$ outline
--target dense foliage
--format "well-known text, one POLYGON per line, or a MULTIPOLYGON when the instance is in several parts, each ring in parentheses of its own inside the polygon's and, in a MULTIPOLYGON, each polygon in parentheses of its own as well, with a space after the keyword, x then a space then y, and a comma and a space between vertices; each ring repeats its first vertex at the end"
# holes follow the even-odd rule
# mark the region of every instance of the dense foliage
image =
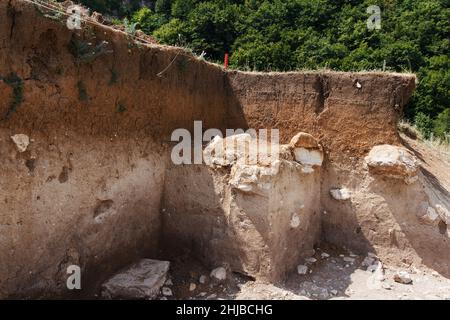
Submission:
POLYGON ((189 47, 196 53, 206 52, 206 58, 215 61, 222 61, 225 52, 230 52, 230 67, 251 70, 289 70, 325 68, 348 71, 369 70, 409 71, 417 74, 420 81, 417 89, 407 109, 405 116, 416 124, 426 136, 434 135, 443 138, 450 133, 450 89, 450 9, 448 0, 238 0, 169 0, 143 1, 147 5, 138 9, 143 0, 80 0, 95 10, 128 17, 147 33, 151 34, 164 43, 189 47), (366 9, 374 3, 381 8, 381 29, 369 30, 366 23, 370 15, 366 9))

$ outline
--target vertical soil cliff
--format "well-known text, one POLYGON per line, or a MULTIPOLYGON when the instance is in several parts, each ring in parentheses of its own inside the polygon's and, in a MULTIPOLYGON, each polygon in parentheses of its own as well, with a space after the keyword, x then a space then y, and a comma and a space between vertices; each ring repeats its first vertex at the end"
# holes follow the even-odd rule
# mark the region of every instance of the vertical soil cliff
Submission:
MULTIPOLYGON (((0 147, 0 297, 69 296, 65 284, 67 265, 81 265, 87 289, 93 289, 114 271, 140 257, 157 257, 170 246, 191 250, 207 263, 232 263, 218 250, 240 250, 249 244, 242 243, 242 247, 214 246, 214 234, 226 225, 222 196, 228 189, 229 169, 212 170, 206 166, 174 165, 170 159, 171 148, 170 135, 177 128, 193 129, 194 120, 202 120, 203 129, 280 129, 281 143, 286 144, 299 132, 307 132, 315 137, 323 150, 323 165, 312 176, 304 179, 298 174, 301 197, 308 198, 307 215, 317 214, 317 225, 309 242, 327 241, 364 252, 374 251, 391 263, 424 263, 449 277, 449 235, 446 224, 425 225, 418 219, 431 207, 448 209, 448 189, 434 187, 424 173, 419 173, 419 181, 411 185, 400 184, 397 180, 375 177, 369 173, 364 158, 374 146, 386 144, 399 146, 403 143, 395 128, 403 108, 415 87, 415 75, 368 72, 364 73, 307 72, 265 74, 227 71, 199 59, 178 48, 138 43, 125 33, 97 24, 83 23, 82 30, 68 30, 63 17, 49 16, 42 8, 20 0, 1 0, 0 8, 0 147), (353 195, 344 202, 330 197, 330 189, 346 187, 353 195), (30 139, 23 151, 10 137, 22 133, 30 139), (171 222, 163 219, 169 209, 178 219, 171 222)), ((267 205, 252 198, 236 199, 237 206, 247 213, 260 206, 261 212, 283 211, 282 195, 275 195, 267 205)), ((291 188, 288 199, 295 200, 296 184, 290 181, 297 173, 284 172, 275 194, 291 188)), ((253 226, 252 232, 279 240, 272 230, 261 232, 266 223, 253 226)), ((252 267, 235 270, 257 277, 261 270, 252 267)), ((289 270, 283 270, 276 278, 282 278, 289 270)), ((246 241, 257 247, 251 236, 246 241)))

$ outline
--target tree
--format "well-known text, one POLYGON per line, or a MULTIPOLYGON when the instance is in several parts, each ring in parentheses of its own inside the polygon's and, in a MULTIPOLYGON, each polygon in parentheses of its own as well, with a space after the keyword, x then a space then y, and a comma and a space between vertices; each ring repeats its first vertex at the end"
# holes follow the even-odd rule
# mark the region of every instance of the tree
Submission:
POLYGON ((231 53, 230 67, 265 71, 328 68, 345 71, 380 70, 417 73, 419 80, 417 89, 406 109, 405 116, 416 123, 426 136, 433 135, 443 137, 448 130, 448 110, 450 103, 450 37, 450 9, 446 0, 379 0, 381 12, 381 29, 371 30, 367 29, 368 9, 374 0, 163 0, 151 1, 150 8, 138 8, 140 0, 80 0, 95 10, 131 17, 147 33, 151 33, 162 43, 187 46, 198 53, 205 51, 209 60, 222 61, 225 52, 231 53))

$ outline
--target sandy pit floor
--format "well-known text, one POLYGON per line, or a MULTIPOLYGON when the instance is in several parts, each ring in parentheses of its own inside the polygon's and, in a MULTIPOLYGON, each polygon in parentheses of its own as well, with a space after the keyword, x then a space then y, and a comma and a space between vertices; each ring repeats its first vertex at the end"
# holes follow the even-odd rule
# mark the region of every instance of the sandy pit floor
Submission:
POLYGON ((396 268, 385 266, 375 258, 371 259, 366 256, 356 255, 346 250, 323 245, 323 249, 317 248, 312 260, 303 264, 308 268, 306 274, 293 273, 283 283, 275 284, 263 283, 237 273, 228 272, 226 280, 220 282, 210 277, 211 270, 205 268, 199 263, 180 256, 179 261, 172 261, 170 279, 165 283, 166 293, 170 292, 173 295, 166 295, 161 294, 160 299, 183 299, 202 300, 215 299, 233 300, 237 299, 252 300, 314 300, 345 299, 356 300, 360 299, 379 300, 450 300, 450 280, 429 269, 412 267, 396 268), (409 285, 394 281, 395 276, 400 271, 406 271, 412 281, 409 285))

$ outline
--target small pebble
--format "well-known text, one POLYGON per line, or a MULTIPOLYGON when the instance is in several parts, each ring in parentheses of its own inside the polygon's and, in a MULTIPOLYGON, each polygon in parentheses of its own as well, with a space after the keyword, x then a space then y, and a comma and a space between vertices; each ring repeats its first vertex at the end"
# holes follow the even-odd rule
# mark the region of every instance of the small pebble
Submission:
POLYGON ((298 274, 303 275, 305 275, 308 271, 308 267, 305 265, 299 265, 298 264, 297 269, 298 274))
POLYGON ((163 287, 162 290, 163 297, 164 296, 172 296, 173 294, 171 289, 167 287, 163 287))
POLYGON ((304 260, 308 263, 314 263, 318 260, 316 258, 310 257, 311 258, 307 258, 304 260))
POLYGON ((199 279, 199 283, 201 284, 205 284, 207 280, 207 277, 205 275, 201 275, 199 279))

